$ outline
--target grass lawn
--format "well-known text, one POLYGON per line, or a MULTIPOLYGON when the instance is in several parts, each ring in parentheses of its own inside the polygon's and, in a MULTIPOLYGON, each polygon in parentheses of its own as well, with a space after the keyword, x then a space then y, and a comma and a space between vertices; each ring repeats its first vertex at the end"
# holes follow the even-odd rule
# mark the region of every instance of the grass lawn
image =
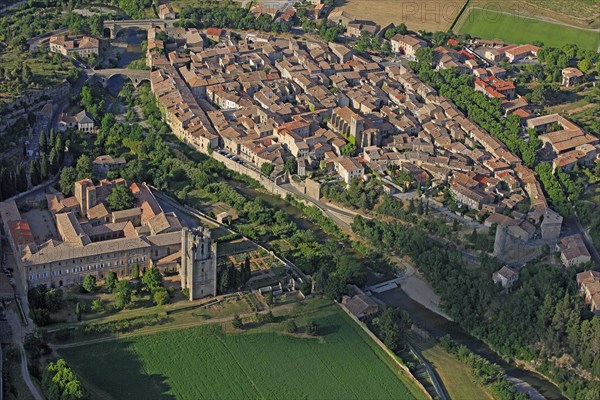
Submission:
MULTIPOLYGON (((82 378, 87 385, 93 384, 94 397, 110 396, 119 399, 141 398, 146 399, 213 399, 268 398, 386 399, 390 398, 413 399, 425 399, 426 395, 397 367, 392 367, 393 363, 337 306, 328 301, 312 300, 302 307, 295 307, 291 312, 301 328, 309 318, 318 322, 320 338, 310 338, 302 334, 292 336, 282 333, 285 322, 251 328, 242 332, 233 332, 230 324, 201 326, 196 328, 136 337, 123 340, 61 350, 60 353, 82 378)), ((279 320, 289 318, 275 314, 279 320)))
POLYGON ((449 395, 453 399, 476 399, 483 400, 494 398, 486 390, 475 382, 468 367, 462 363, 452 355, 442 349, 438 344, 422 351, 423 357, 430 362, 443 383, 449 395))
POLYGON ((468 15, 464 17, 462 25, 459 29, 459 33, 466 33, 487 39, 500 39, 508 42, 520 44, 536 41, 542 41, 545 45, 553 47, 560 47, 568 43, 575 43, 581 48, 592 50, 597 50, 600 40, 600 36, 597 32, 568 27, 539 20, 528 19, 508 14, 502 14, 490 10, 472 9, 468 15))

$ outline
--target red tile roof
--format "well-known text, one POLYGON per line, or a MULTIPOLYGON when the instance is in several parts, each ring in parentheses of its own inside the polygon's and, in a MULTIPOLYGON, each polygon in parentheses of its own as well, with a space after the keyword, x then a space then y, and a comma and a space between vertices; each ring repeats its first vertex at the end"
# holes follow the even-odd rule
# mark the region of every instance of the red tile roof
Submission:
POLYGON ((17 245, 26 245, 34 242, 34 238, 27 220, 21 219, 23 220, 11 221, 8 224, 10 232, 13 242, 17 245))

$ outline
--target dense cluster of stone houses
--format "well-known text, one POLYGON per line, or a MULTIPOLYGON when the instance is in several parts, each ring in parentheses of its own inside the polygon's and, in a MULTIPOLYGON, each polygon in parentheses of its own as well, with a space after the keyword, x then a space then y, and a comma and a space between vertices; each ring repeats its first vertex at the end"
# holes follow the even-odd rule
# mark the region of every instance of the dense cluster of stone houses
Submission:
MULTIPOLYGON (((484 214, 496 215, 508 210, 535 223, 546 221, 540 233, 545 240, 559 238, 562 218, 550 209, 534 171, 522 165, 521 160, 502 143, 465 116, 451 101, 420 80, 404 62, 383 65, 360 56, 351 47, 337 43, 308 42, 256 33, 239 34, 212 27, 203 32, 195 29, 173 28, 166 32, 170 39, 165 42, 157 39, 158 29, 149 31, 147 61, 153 69, 151 76, 152 89, 174 134, 204 153, 219 148, 258 168, 267 163, 273 164, 275 171, 282 171, 286 158, 297 158, 299 176, 318 169, 334 174, 347 183, 355 178, 366 179, 365 170, 385 175, 388 165, 397 165, 411 174, 416 182, 430 181, 436 184, 448 184, 456 201, 484 214), (343 148, 351 143, 359 149, 358 157, 344 156, 343 148), (532 205, 528 216, 516 212, 521 203, 532 205)), ((564 129, 539 135, 556 155, 555 166, 566 168, 593 161, 598 151, 598 140, 562 117, 555 115, 530 119, 526 126, 543 131, 556 121, 564 129)), ((499 67, 477 68, 478 63, 468 53, 438 46, 434 62, 438 68, 458 68, 476 75, 475 85, 514 104, 514 85, 497 76, 499 67)), ((391 41, 395 50, 410 58, 425 42, 410 35, 395 35, 391 41)), ((535 46, 509 46, 501 54, 513 54, 513 61, 536 54, 535 46)), ((535 230, 526 234, 531 238, 535 230)))

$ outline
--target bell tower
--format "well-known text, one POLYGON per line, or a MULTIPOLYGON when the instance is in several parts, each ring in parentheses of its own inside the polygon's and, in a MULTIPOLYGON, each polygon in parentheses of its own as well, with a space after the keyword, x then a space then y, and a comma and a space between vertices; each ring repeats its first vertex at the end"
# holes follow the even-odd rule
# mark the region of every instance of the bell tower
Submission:
POLYGON ((212 241, 210 230, 206 227, 192 228, 194 229, 184 228, 182 231, 182 252, 180 272, 181 283, 182 289, 188 288, 189 292, 189 300, 194 300, 208 296, 215 296, 217 293, 216 287, 217 279, 217 244, 212 241))

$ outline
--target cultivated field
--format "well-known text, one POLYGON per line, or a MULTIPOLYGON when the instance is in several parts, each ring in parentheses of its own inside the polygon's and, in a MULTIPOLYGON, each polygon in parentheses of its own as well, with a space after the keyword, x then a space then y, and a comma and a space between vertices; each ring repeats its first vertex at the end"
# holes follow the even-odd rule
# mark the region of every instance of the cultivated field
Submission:
POLYGON ((544 21, 525 18, 513 14, 475 8, 469 10, 462 18, 455 28, 456 31, 487 39, 500 39, 508 42, 520 44, 541 41, 547 46, 560 47, 568 43, 575 43, 581 48, 592 50, 597 50, 600 43, 600 32, 575 28, 544 21))
MULTIPOLYGON (((313 301, 292 313, 300 327, 313 318, 319 325, 320 338, 310 338, 303 334, 290 335, 282 333, 284 322, 253 328, 243 332, 232 332, 231 324, 201 326, 196 328, 136 337, 115 342, 99 343, 86 346, 60 350, 61 354, 91 388, 96 397, 113 397, 117 399, 227 399, 250 398, 322 398, 333 399, 426 398, 425 394, 403 373, 392 362, 337 306, 325 301, 313 301)), ((279 316, 280 321, 287 316, 279 316)))
POLYGON ((465 0, 447 0, 443 1, 435 0, 420 0, 416 1, 404 0, 335 0, 336 9, 340 9, 348 12, 358 19, 375 21, 383 27, 390 23, 405 23, 409 29, 416 31, 422 30, 431 31, 445 31, 449 28, 461 9, 465 3, 465 0))
POLYGON ((525 0, 524 4, 542 9, 543 14, 551 18, 577 25, 580 25, 585 27, 596 28, 600 27, 600 10, 598 0, 525 0))

